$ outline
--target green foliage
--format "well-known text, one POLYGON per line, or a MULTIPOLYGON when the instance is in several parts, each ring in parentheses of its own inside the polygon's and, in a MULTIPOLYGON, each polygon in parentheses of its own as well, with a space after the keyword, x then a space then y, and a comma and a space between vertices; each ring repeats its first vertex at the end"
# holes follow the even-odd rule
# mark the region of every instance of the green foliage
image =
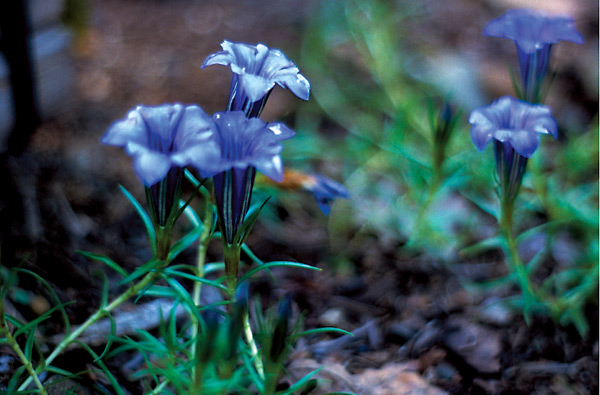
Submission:
MULTIPOLYGON (((315 101, 299 110, 297 130, 302 143, 286 149, 292 160, 302 162, 326 152, 329 161, 338 160, 352 198, 351 203, 335 206, 329 221, 331 244, 351 256, 362 251, 364 244, 374 238, 389 245, 400 245, 401 253, 411 256, 425 255, 450 265, 463 259, 477 259, 490 250, 509 250, 501 235, 481 239, 482 228, 489 228, 489 217, 500 219, 500 207, 494 191, 494 170, 490 152, 478 153, 471 143, 466 119, 459 114, 450 120, 452 138, 440 138, 440 98, 448 94, 412 76, 409 63, 422 56, 403 40, 404 19, 418 20, 422 7, 415 3, 353 0, 344 2, 323 2, 311 19, 303 44, 303 65, 312 82, 315 101), (328 138, 319 130, 324 125, 345 130, 328 138)), ((543 141, 539 151, 531 158, 520 196, 515 204, 517 250, 521 251, 533 238, 544 238, 544 247, 517 271, 501 279, 490 279, 484 288, 516 285, 533 291, 510 299, 515 308, 551 316, 563 325, 574 324, 583 336, 589 331, 584 311, 586 305, 597 300, 598 246, 598 124, 596 119, 586 131, 564 130, 565 141, 543 141)))

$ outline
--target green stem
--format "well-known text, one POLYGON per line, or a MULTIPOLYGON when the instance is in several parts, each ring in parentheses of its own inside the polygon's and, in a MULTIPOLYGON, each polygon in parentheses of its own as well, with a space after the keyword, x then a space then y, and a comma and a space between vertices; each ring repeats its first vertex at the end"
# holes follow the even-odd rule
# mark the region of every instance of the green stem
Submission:
POLYGON ((9 330, 4 317, 4 313, 2 313, 1 322, 2 327, 0 332, 4 332, 5 337, 7 342, 10 346, 15 352, 25 367, 31 378, 35 383, 40 393, 45 395, 47 393, 32 365, 31 361, 29 361, 12 335, 9 330))
POLYGON ((258 349, 255 342, 251 328, 249 320, 249 314, 246 312, 244 315, 243 328, 247 343, 250 349, 251 357, 254 362, 257 372, 260 378, 264 380, 264 369, 262 361, 258 353, 258 349))
MULTIPOLYGON (((224 241, 224 251, 225 269, 227 278, 228 286, 232 300, 235 298, 238 271, 240 262, 241 246, 236 244, 230 245, 224 241)), ((264 380, 264 370, 262 361, 258 353, 258 349, 254 339, 249 320, 249 315, 246 311, 243 318, 243 329, 255 367, 260 377, 264 380)), ((227 306, 233 306, 233 304, 227 306)))
POLYGON ((528 325, 531 321, 531 307, 536 302, 537 298, 536 294, 527 272, 519 256, 516 241, 513 234, 513 222, 514 200, 509 198, 503 198, 501 202, 501 212, 500 225, 502 236, 504 237, 507 249, 507 265, 511 273, 516 275, 518 283, 524 298, 523 314, 528 325))
MULTIPOLYGON (((210 235, 213 218, 212 211, 212 207, 210 204, 206 204, 205 214, 203 224, 203 231, 200 237, 197 259, 197 265, 196 276, 202 278, 204 274, 204 267, 206 259, 207 250, 210 239, 210 235)), ((199 327, 199 323, 195 315, 191 314, 192 323, 191 332, 192 345, 191 343, 191 354, 194 361, 197 361, 198 340, 197 338, 199 327)), ((196 307, 200 307, 200 302, 202 283, 196 280, 193 287, 193 302, 196 307)), ((192 377, 196 377, 196 366, 195 363, 192 367, 192 377)))
POLYGON ((171 243, 172 239, 172 226, 168 225, 164 227, 160 226, 156 226, 156 230, 157 250, 156 254, 158 259, 166 261, 170 252, 171 243))
MULTIPOLYGON (((75 341, 79 336, 93 324, 108 314, 117 307, 138 293, 143 289, 154 281, 159 275, 158 271, 149 272, 140 282, 129 288, 111 303, 106 306, 101 308, 92 315, 82 324, 75 330, 67 335, 57 346, 49 356, 45 360, 44 366, 50 365, 56 357, 64 351, 68 345, 75 341)), ((33 376, 30 376, 19 388, 19 390, 24 390, 30 383, 33 376)), ((39 366, 35 371, 35 373, 39 373, 43 370, 43 366, 39 366)))
POLYGON ((239 269, 240 260, 241 252, 241 247, 236 244, 231 245, 225 241, 223 242, 224 248, 224 252, 225 270, 227 279, 227 283, 231 297, 234 298, 237 284, 237 277, 239 269))
POLYGON ((434 199, 435 194, 438 192, 442 178, 441 177, 441 169, 435 169, 431 183, 427 189, 425 198, 419 206, 416 218, 413 234, 411 241, 420 238, 419 232, 420 233, 423 225, 422 223, 426 212, 429 207, 432 203, 434 199))

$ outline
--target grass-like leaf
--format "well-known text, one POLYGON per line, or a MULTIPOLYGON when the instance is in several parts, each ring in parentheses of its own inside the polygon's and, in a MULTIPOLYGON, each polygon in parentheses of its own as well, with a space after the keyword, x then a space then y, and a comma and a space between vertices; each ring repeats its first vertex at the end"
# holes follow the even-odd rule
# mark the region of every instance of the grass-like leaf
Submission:
POLYGON ((173 245, 170 249, 169 254, 169 261, 174 260, 181 252, 187 248, 199 238, 203 230, 202 226, 195 226, 193 229, 175 243, 173 245))
POLYGON ((279 395, 289 395, 293 394, 297 391, 299 391, 318 373, 324 368, 322 367, 319 368, 307 374, 300 379, 286 390, 278 394, 279 395))
POLYGON ((233 244, 242 245, 245 241, 249 235, 262 209, 270 199, 270 196, 265 199, 265 200, 260 206, 256 205, 251 208, 248 213, 244 221, 238 230, 234 237, 233 244))
POLYGON ((494 236, 478 242, 470 246, 464 248, 459 252, 461 256, 466 257, 470 257, 498 248, 502 248, 504 240, 502 236, 494 236))
POLYGON ((120 185, 120 188, 122 192, 134 207, 136 211, 142 220, 148 235, 152 250, 154 256, 156 256, 157 248, 156 234, 154 226, 152 221, 146 212, 141 205, 129 191, 124 187, 120 185))
POLYGON ((13 372, 13 375, 8 384, 6 388, 6 394, 28 394, 37 392, 37 390, 16 391, 21 381, 21 377, 26 370, 25 366, 21 366, 13 372))
POLYGON ((157 259, 153 258, 147 262, 133 271, 133 272, 120 281, 118 285, 123 285, 128 283, 150 272, 158 267, 162 264, 162 260, 157 259))
POLYGON ((86 344, 82 342, 76 340, 75 342, 78 344, 93 357, 96 364, 106 376, 114 390, 116 394, 121 395, 126 395, 126 394, 119 384, 117 380, 103 362, 97 354, 86 344))
POLYGON ((335 333, 345 335, 354 336, 354 333, 339 328, 331 327, 324 327, 322 328, 317 328, 301 332, 290 336, 290 338, 296 338, 304 336, 322 333, 335 333))
POLYGON ((33 331, 38 324, 43 321, 49 318, 52 313, 57 310, 62 309, 66 306, 75 303, 75 301, 70 301, 53 307, 47 311, 42 315, 31 321, 17 329, 13 336, 16 337, 25 332, 29 330, 33 331))
POLYGON ((76 252, 84 256, 89 258, 103 263, 118 273, 123 277, 125 277, 128 275, 127 271, 111 259, 105 255, 99 254, 78 250, 76 252))
POLYGON ((209 285, 227 292, 228 288, 222 284, 218 282, 210 280, 190 274, 183 272, 170 269, 172 268, 168 268, 163 271, 169 275, 181 277, 193 281, 198 282, 209 285))
POLYGON ((35 339, 35 330, 38 326, 34 326, 27 336, 27 340, 25 344, 24 353, 28 361, 32 361, 34 359, 32 358, 35 339))
MULTIPOLYGON (((23 273, 31 276, 38 280, 42 285, 49 293, 52 299, 57 306, 61 305, 61 301, 56 293, 47 281, 37 274, 33 272, 26 269, 18 269, 18 273, 23 273)), ((63 308, 59 308, 63 321, 65 327, 65 331, 67 334, 70 333, 70 322, 68 316, 66 312, 63 308)), ((69 302, 62 305, 63 307, 69 304, 75 302, 69 302)))
POLYGON ((259 271, 275 267, 285 267, 302 268, 312 270, 321 271, 322 269, 301 263, 288 261, 272 261, 274 262, 269 262, 257 267, 252 269, 239 278, 238 284, 241 284, 259 271))
POLYGON ((182 301, 184 307, 187 307, 187 310, 195 316, 199 320, 201 320, 200 313, 199 315, 198 309, 189 293, 187 291, 178 281, 173 278, 169 276, 162 276, 165 280, 173 289, 182 301))
POLYGON ((109 351, 112 345, 114 340, 116 337, 116 323, 112 315, 110 313, 106 315, 107 317, 110 321, 110 333, 108 337, 107 338, 107 342, 105 347, 103 351, 98 358, 93 361, 96 362, 104 357, 109 351))

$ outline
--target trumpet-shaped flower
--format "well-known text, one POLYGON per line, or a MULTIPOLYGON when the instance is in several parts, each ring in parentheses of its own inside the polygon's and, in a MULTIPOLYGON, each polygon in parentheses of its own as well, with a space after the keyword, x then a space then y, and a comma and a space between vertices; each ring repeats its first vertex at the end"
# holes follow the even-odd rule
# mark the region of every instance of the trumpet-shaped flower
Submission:
POLYGON ((538 102, 541 83, 546 75, 552 45, 562 41, 569 41, 578 44, 582 44, 584 40, 580 33, 575 29, 573 18, 569 16, 553 16, 540 11, 525 9, 511 9, 503 16, 489 22, 482 33, 487 36, 506 38, 514 41, 517 48, 524 99, 531 102, 538 102))
POLYGON ((206 58, 201 67, 203 68, 212 65, 218 64, 230 67, 233 73, 227 109, 231 111, 243 110, 248 117, 259 117, 270 92, 276 84, 282 87, 290 89, 296 96, 304 100, 309 100, 310 83, 299 71, 296 65, 287 58, 281 50, 271 49, 262 44, 252 45, 241 43, 235 43, 225 40, 220 44, 223 50, 210 55, 206 58))
POLYGON ((155 107, 139 106, 129 112, 127 117, 114 123, 102 138, 104 144, 124 147, 127 153, 133 157, 133 166, 136 173, 147 189, 148 202, 156 224, 163 227, 167 224, 167 220, 177 204, 180 195, 182 168, 189 164, 193 164, 201 169, 206 167, 206 163, 213 163, 219 156, 219 148, 213 139, 214 125, 211 118, 199 107, 194 105, 186 107, 180 104, 165 104, 155 107))
POLYGON ((174 167, 182 167, 193 163, 196 167, 203 168, 205 163, 213 163, 219 155, 219 151, 213 139, 214 127, 210 116, 205 113, 200 107, 193 105, 185 107, 180 104, 164 104, 160 106, 152 107, 140 105, 128 113, 127 117, 116 122, 110 127, 102 139, 103 144, 124 147, 127 153, 133 157, 134 170, 145 186, 149 187, 166 177, 167 173, 174 167))
POLYGON ((214 174, 213 178, 221 229, 228 243, 232 244, 235 236, 244 219, 250 204, 256 169, 266 176, 276 181, 281 181, 283 177, 283 167, 280 154, 283 148, 279 141, 289 139, 296 134, 282 123, 273 123, 267 124, 258 118, 247 118, 242 111, 216 113, 212 116, 216 127, 215 141, 220 150, 220 157, 211 164, 206 166, 203 170, 214 174))
POLYGON ((469 121, 471 125, 471 138, 478 150, 482 151, 489 142, 493 140, 497 174, 503 196, 513 201, 518 192, 526 168, 527 160, 536 150, 539 144, 539 134, 549 134, 557 138, 557 125, 548 106, 534 105, 521 101, 509 96, 504 96, 490 105, 476 109, 470 114, 469 121))

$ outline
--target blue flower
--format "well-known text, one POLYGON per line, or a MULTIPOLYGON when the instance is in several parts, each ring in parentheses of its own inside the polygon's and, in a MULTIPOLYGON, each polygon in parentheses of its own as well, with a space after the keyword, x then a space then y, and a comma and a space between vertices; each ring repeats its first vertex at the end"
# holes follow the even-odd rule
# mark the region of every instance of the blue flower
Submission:
POLYGON ((280 153, 283 147, 279 142, 293 137, 295 133, 282 123, 271 123, 267 124, 258 118, 247 118, 243 111, 220 112, 213 115, 216 132, 214 140, 220 149, 220 157, 200 170, 214 174, 213 179, 221 229, 228 244, 232 244, 249 208, 256 170, 275 181, 283 181, 283 167, 280 153))
POLYGON ((314 173, 313 175, 309 176, 303 184, 304 188, 312 192, 320 209, 325 215, 329 215, 333 201, 337 198, 349 198, 348 190, 341 184, 328 178, 314 173))
POLYGON ((164 104, 154 107, 140 105, 128 113, 127 117, 116 122, 110 127, 102 139, 102 143, 109 145, 124 147, 127 153, 133 157, 134 170, 145 186, 149 187, 166 177, 168 172, 174 167, 184 167, 189 164, 193 164, 199 168, 203 168, 208 163, 213 163, 219 156, 219 150, 213 139, 214 125, 210 117, 200 107, 193 105, 185 107, 180 104, 164 104))
POLYGON ((469 121, 471 125, 471 138, 478 150, 482 151, 489 142, 493 140, 497 174, 503 196, 512 200, 516 197, 526 168, 527 160, 536 150, 539 144, 539 134, 550 134, 557 139, 557 125, 551 113, 551 109, 547 106, 530 104, 505 95, 488 106, 476 109, 470 114, 469 121))
POLYGON ((263 44, 251 45, 243 43, 235 43, 225 40, 220 44, 223 50, 210 55, 206 58, 201 67, 203 68, 212 65, 218 64, 230 67, 233 73, 227 110, 234 111, 240 110, 245 112, 248 117, 255 117, 259 116, 270 92, 276 84, 289 89, 298 97, 308 101, 310 89, 310 83, 299 71, 296 65, 288 59, 280 50, 270 49, 263 44))
POLYGON ((176 210, 181 192, 182 168, 189 164, 202 168, 219 158, 220 151, 213 138, 215 128, 211 118, 198 106, 184 106, 180 104, 164 104, 156 107, 139 106, 129 112, 127 117, 114 123, 102 138, 104 144, 124 147, 127 153, 133 157, 133 166, 136 173, 145 186, 147 198, 154 223, 160 227, 171 226, 169 219, 176 210))
POLYGON ((489 36, 507 38, 515 42, 518 53, 522 86, 524 90, 522 99, 532 102, 538 102, 541 83, 546 75, 552 45, 562 41, 569 41, 580 45, 585 41, 575 27, 573 18, 569 16, 552 16, 540 11, 525 9, 513 9, 508 11, 501 17, 490 21, 484 29, 482 34, 489 36))

